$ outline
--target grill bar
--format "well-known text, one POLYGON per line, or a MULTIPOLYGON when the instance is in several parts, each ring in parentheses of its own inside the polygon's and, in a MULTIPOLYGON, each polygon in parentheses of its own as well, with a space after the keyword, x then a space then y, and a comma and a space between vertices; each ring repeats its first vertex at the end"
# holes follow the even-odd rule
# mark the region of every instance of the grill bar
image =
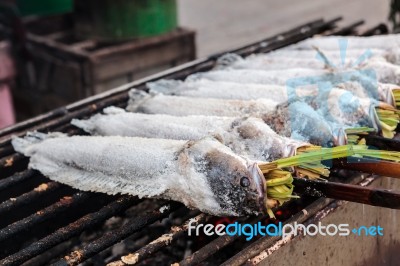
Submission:
POLYGON ((366 36, 371 36, 376 35, 385 34, 389 33, 389 29, 388 28, 385 24, 381 23, 376 26, 365 31, 362 35, 363 36, 368 37, 366 36))
POLYGON ((10 146, 3 148, 0 149, 0 158, 7 156, 13 153, 14 151, 12 147, 10 146))
POLYGON ((67 209, 82 203, 89 198, 90 194, 83 192, 79 192, 70 197, 68 196, 64 197, 54 204, 29 216, 10 225, 1 230, 0 231, 0 242, 8 239, 16 234, 29 229, 33 226, 39 223, 47 220, 56 216, 60 213, 67 209))
POLYGON ((171 213, 183 205, 173 202, 170 203, 165 205, 160 208, 160 209, 151 211, 139 216, 133 218, 125 225, 120 228, 107 233, 98 239, 92 242, 86 246, 79 250, 77 250, 64 257, 64 258, 53 264, 55 266, 63 266, 67 265, 70 266, 77 265, 100 252, 105 249, 122 240, 132 234, 140 230, 146 226, 151 224, 166 217, 171 213), (163 213, 159 210, 167 208, 163 213))
POLYGON ((0 265, 19 265, 24 262, 65 241, 80 234, 85 230, 100 223, 105 221, 107 219, 124 211, 135 204, 139 202, 137 198, 130 196, 124 196, 110 203, 98 211, 86 215, 72 223, 60 229, 48 236, 36 242, 14 254, 0 261, 0 265))
POLYGON ((42 197, 56 190, 61 187, 61 184, 54 182, 47 182, 49 183, 42 184, 37 187, 31 191, 23 194, 20 196, 16 198, 5 201, 0 204, 0 216, 5 214, 4 213, 6 212, 24 205, 26 205, 41 197, 42 197))
POLYGON ((122 266, 127 264, 129 265, 133 265, 147 258, 161 249, 169 245, 179 238, 183 236, 188 230, 189 223, 191 222, 192 226, 195 226, 206 221, 209 217, 204 214, 200 214, 195 217, 190 219, 180 226, 176 227, 172 227, 169 233, 163 235, 158 238, 134 253, 122 257, 121 260, 110 263, 106 266, 122 266))
POLYGON ((224 236, 218 237, 218 238, 212 241, 202 248, 180 262, 179 263, 180 266, 182 266, 197 265, 205 260, 223 248, 234 242, 235 240, 239 238, 240 237, 236 235, 234 236, 230 236, 226 235, 224 236))
POLYGON ((22 172, 18 173, 17 173, 6 179, 2 180, 0 180, 0 191, 6 190, 7 189, 12 186, 30 178, 36 174, 37 172, 34 170, 29 169, 22 172))
POLYGON ((0 130, 0 138, 6 135, 8 135, 18 131, 21 131, 33 126, 44 122, 52 118, 59 117, 63 116, 68 113, 68 110, 64 107, 60 107, 60 108, 53 110, 48 113, 41 115, 19 123, 10 127, 0 130))
POLYGON ((349 35, 355 33, 355 29, 359 26, 364 24, 366 22, 363 20, 359 20, 345 27, 340 28, 339 30, 334 31, 329 35, 349 35))
POLYGON ((15 171, 19 165, 19 163, 26 159, 23 155, 16 153, 15 153, 11 155, 11 156, 0 159, 0 177, 1 177, 7 174, 8 172, 12 171, 16 172, 15 171))
MULTIPOLYGON (((197 251, 180 262, 179 263, 180 266, 198 265, 200 263, 227 246, 237 240, 237 239, 241 237, 237 235, 231 236, 225 235, 217 238, 206 245, 197 251)), ((267 216, 262 216, 260 217, 247 219, 245 222, 248 223, 256 223, 262 220, 267 218, 267 216)))

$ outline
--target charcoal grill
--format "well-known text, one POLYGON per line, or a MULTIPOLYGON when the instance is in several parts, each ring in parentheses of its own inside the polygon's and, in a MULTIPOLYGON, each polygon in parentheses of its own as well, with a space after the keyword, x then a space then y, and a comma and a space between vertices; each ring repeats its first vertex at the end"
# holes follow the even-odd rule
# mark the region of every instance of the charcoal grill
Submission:
MULTIPOLYGON (((256 264, 264 262, 277 247, 284 246, 277 238, 263 237, 247 241, 240 237, 222 237, 188 236, 188 221, 194 218, 197 223, 205 222, 216 223, 234 221, 202 214, 195 210, 189 210, 179 203, 136 198, 132 196, 109 196, 97 193, 81 192, 49 180, 36 171, 27 169, 28 159, 14 152, 10 144, 11 135, 22 136, 28 131, 60 131, 70 134, 85 134, 68 124, 72 119, 88 117, 110 105, 124 107, 128 99, 127 91, 133 87, 145 90, 145 83, 162 78, 181 79, 192 73, 212 69, 221 53, 205 59, 200 59, 67 106, 26 121, 0 131, 0 265, 79 265, 123 265, 133 263, 151 265, 155 264, 204 265, 222 264, 227 265, 256 264)), ((336 18, 328 21, 321 19, 313 21, 277 35, 232 51, 244 56, 254 53, 266 52, 286 46, 317 34, 356 34, 361 21, 341 28, 336 25, 342 18, 336 18)), ((303 197, 282 207, 277 213, 278 219, 285 222, 293 221, 310 223, 318 221, 338 208, 343 202, 323 198, 303 197)), ((348 171, 338 170, 336 176, 342 182, 369 184, 375 181, 375 176, 367 177, 348 171)), ((387 27, 380 25, 365 31, 365 35, 387 33, 387 27)), ((240 222, 272 222, 266 217, 240 218, 240 222)))

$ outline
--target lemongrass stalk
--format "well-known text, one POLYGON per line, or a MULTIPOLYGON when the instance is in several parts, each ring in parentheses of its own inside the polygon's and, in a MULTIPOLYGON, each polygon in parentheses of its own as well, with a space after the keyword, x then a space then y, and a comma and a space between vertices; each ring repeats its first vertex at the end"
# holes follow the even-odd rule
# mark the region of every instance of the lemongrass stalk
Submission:
POLYGON ((330 170, 325 166, 321 167, 310 165, 304 164, 300 167, 297 167, 296 170, 297 173, 303 176, 306 176, 311 179, 319 179, 322 177, 320 176, 329 177, 330 173, 330 170))
POLYGON ((365 145, 345 145, 332 148, 322 148, 319 150, 308 152, 304 152, 300 154, 288 158, 284 158, 268 163, 264 163, 259 165, 261 171, 266 172, 275 169, 280 169, 288 167, 293 167, 305 165, 316 162, 318 163, 324 160, 328 160, 347 157, 352 156, 359 156, 378 159, 391 161, 398 162, 400 161, 400 152, 390 151, 374 150, 365 145))
POLYGON ((379 105, 381 106, 375 108, 375 110, 379 120, 379 124, 382 130, 382 133, 383 137, 388 138, 393 138, 395 134, 394 133, 395 130, 400 122, 399 110, 396 110, 396 109, 386 105, 379 105))
POLYGON ((364 127, 359 127, 357 128, 349 128, 345 129, 346 134, 348 135, 357 134, 357 135, 360 134, 364 134, 366 135, 371 132, 374 132, 375 130, 374 128, 364 127))
POLYGON ((290 172, 281 170, 277 168, 276 170, 272 170, 264 175, 266 180, 266 191, 267 191, 264 203, 267 210, 267 214, 272 218, 275 218, 274 214, 272 210, 274 208, 295 197, 292 195, 294 187, 292 183, 293 182, 293 178, 290 172))

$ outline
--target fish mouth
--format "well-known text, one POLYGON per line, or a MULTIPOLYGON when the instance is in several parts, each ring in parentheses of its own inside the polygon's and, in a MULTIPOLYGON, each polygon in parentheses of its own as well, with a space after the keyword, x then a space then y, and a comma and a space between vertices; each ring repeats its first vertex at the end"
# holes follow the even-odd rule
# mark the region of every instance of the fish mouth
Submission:
POLYGON ((344 128, 336 128, 332 130, 333 136, 333 142, 334 146, 339 146, 346 145, 347 143, 347 135, 344 128))
POLYGON ((256 193, 256 198, 258 209, 261 213, 266 213, 266 208, 264 203, 264 199, 266 194, 266 182, 263 174, 260 169, 257 162, 254 163, 251 163, 248 167, 249 172, 251 175, 251 179, 254 181, 256 193))
POLYGON ((381 130, 380 122, 376 109, 377 106, 372 104, 369 111, 369 116, 371 119, 372 124, 374 129, 378 131, 381 130))

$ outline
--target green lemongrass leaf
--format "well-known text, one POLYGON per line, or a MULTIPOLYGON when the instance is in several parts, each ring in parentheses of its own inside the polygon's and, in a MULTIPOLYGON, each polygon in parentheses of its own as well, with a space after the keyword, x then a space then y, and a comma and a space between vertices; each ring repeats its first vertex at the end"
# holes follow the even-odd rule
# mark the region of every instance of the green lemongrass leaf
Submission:
POLYGON ((351 128, 345 129, 345 131, 347 135, 356 134, 361 134, 363 133, 368 134, 366 133, 377 131, 373 128, 365 127, 360 127, 358 128, 351 128))
POLYGON ((291 196, 291 193, 290 192, 284 193, 276 191, 268 191, 267 193, 267 197, 273 199, 283 198, 287 198, 291 196))
POLYGON ((267 189, 267 193, 277 193, 283 195, 290 195, 291 193, 291 192, 290 188, 289 188, 284 185, 280 185, 278 186, 274 186, 267 189))
MULTIPOLYGON (((302 164, 299 168, 310 171, 310 172, 315 173, 321 176, 329 177, 330 173, 330 172, 329 168, 325 166, 323 167, 314 166, 312 165, 302 164)), ((300 170, 299 170, 300 172, 302 171, 300 170)))
POLYGON ((267 208, 267 212, 268 216, 272 219, 275 219, 276 218, 271 208, 267 208))
POLYGON ((293 182, 293 178, 291 175, 287 177, 276 178, 274 179, 270 179, 266 180, 267 189, 272 186, 278 186, 286 184, 291 184, 293 182))
POLYGON ((275 199, 286 198, 290 198, 291 194, 289 193, 283 193, 273 192, 269 192, 271 193, 267 193, 267 197, 275 199))
POLYGON ((391 130, 387 130, 389 129, 382 128, 382 136, 385 138, 392 139, 394 136, 394 132, 391 130))
POLYGON ((348 136, 347 139, 347 143, 350 144, 355 145, 359 143, 360 141, 360 137, 357 135, 353 136, 348 136))
POLYGON ((390 132, 394 131, 395 130, 397 126, 390 126, 385 123, 381 121, 380 120, 380 125, 382 128, 382 130, 386 130, 390 132))
POLYGON ((268 179, 269 179, 286 178, 291 177, 291 173, 287 171, 277 169, 275 170, 269 171, 269 172, 265 174, 265 178, 268 179))
POLYGON ((326 160, 351 156, 355 154, 353 150, 353 145, 343 145, 345 146, 340 146, 332 148, 322 148, 321 150, 309 152, 305 152, 291 157, 279 159, 275 161, 279 168, 285 167, 298 166, 302 164, 326 160))
POLYGON ((277 195, 281 195, 281 197, 284 197, 289 196, 292 194, 294 187, 292 184, 288 184, 286 185, 282 185, 270 187, 268 188, 267 186, 267 193, 272 193, 277 195))
POLYGON ((395 111, 391 110, 377 108, 376 111, 378 115, 391 115, 395 114, 395 111))
POLYGON ((347 157, 352 156, 357 157, 365 157, 378 159, 396 162, 400 162, 400 152, 392 151, 387 151, 371 149, 366 145, 345 145, 341 146, 332 148, 321 148, 320 150, 309 152, 304 152, 295 156, 284 158, 274 161, 278 168, 291 167, 296 167, 296 166, 304 168, 306 170, 314 172, 319 174, 323 176, 328 176, 326 168, 320 162, 324 160, 328 160, 347 157))
POLYGON ((399 122, 400 121, 395 119, 389 118, 385 118, 381 119, 381 121, 390 126, 397 126, 397 125, 399 122))

